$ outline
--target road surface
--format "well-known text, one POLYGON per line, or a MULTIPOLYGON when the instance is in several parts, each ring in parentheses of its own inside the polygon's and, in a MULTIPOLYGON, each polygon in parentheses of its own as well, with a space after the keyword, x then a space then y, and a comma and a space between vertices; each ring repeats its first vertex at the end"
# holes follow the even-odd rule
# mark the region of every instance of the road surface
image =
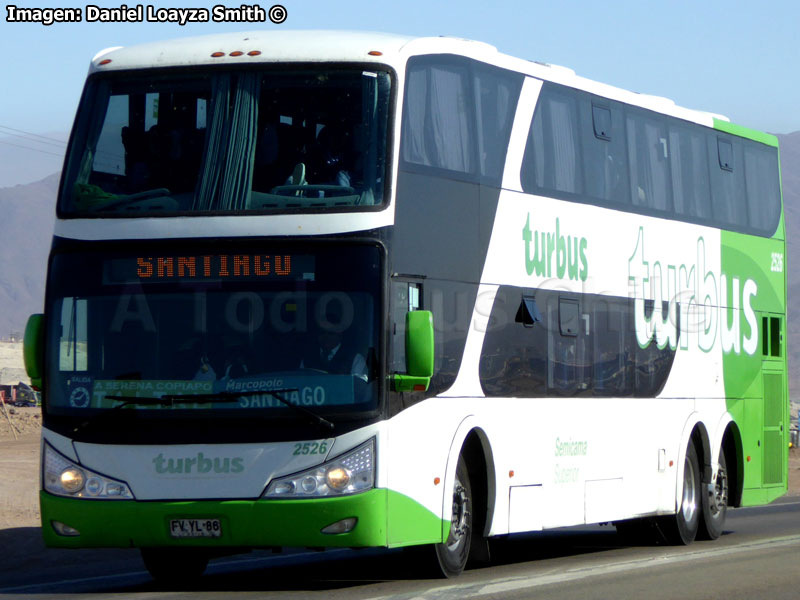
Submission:
MULTIPOLYGON (((180 590, 163 590, 150 580, 135 550, 99 551, 53 551, 42 564, 24 564, 13 573, 3 572, 0 596, 27 598, 37 595, 49 597, 93 598, 113 593, 142 598, 196 599, 263 598, 346 600, 458 600, 471 598, 491 600, 597 598, 631 599, 718 598, 727 600, 760 598, 796 600, 800 594, 800 500, 791 496, 765 507, 730 510, 724 536, 715 542, 697 542, 687 547, 625 545, 612 527, 575 528, 510 538, 493 546, 494 560, 490 567, 471 569, 455 580, 417 579, 407 568, 402 551, 301 551, 275 555, 264 551, 212 561, 206 575, 180 590)), ((31 537, 40 534, 35 528, 29 528, 31 537)))

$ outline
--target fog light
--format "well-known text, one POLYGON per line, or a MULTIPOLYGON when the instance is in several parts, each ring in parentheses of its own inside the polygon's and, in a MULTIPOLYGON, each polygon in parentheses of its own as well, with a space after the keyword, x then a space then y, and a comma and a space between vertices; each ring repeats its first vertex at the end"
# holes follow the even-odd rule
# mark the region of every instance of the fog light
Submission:
POLYGON ((343 467, 337 467, 327 471, 325 476, 328 486, 335 490, 342 490, 349 485, 351 478, 349 470, 343 467))
POLYGON ((353 530, 357 523, 357 517, 351 517, 336 522, 327 526, 321 530, 321 533, 326 534, 336 534, 347 533, 353 530))
POLYGON ((69 537, 75 537, 80 535, 79 531, 69 526, 58 521, 51 521, 51 525, 58 535, 69 537))
POLYGON ((64 470, 60 476, 60 482, 63 489, 69 493, 76 493, 82 489, 84 485, 84 476, 81 470, 72 467, 64 470))

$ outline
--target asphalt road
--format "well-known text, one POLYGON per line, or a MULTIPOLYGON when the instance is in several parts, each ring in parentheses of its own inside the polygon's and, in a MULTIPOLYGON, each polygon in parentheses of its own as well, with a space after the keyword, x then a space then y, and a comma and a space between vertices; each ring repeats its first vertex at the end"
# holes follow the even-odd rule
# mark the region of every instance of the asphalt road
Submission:
POLYGON ((303 551, 276 555, 260 552, 214 560, 205 575, 181 590, 163 590, 151 581, 135 551, 73 551, 65 560, 62 553, 55 553, 42 564, 26 565, 0 582, 0 597, 45 597, 96 598, 118 593, 137 598, 203 599, 252 598, 300 598, 408 600, 458 600, 472 598, 497 600, 574 598, 655 599, 793 599, 800 598, 800 501, 789 497, 765 507, 730 510, 724 536, 715 542, 697 542, 685 548, 654 545, 626 545, 611 527, 575 528, 510 538, 493 546, 493 566, 470 570, 455 580, 417 579, 402 551, 303 551))

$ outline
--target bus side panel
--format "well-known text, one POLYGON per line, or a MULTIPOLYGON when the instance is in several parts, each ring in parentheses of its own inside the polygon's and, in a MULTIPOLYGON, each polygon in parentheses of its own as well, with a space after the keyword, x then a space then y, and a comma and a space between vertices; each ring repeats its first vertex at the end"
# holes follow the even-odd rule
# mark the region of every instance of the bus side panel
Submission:
POLYGON ((464 417, 464 410, 449 405, 457 400, 429 398, 396 415, 388 423, 388 447, 381 453, 388 479, 387 486, 390 490, 388 502, 388 545, 392 547, 428 543, 443 542, 443 533, 449 526, 450 515, 442 515, 442 507, 446 492, 444 484, 447 480, 448 458, 453 437, 459 423, 464 417))

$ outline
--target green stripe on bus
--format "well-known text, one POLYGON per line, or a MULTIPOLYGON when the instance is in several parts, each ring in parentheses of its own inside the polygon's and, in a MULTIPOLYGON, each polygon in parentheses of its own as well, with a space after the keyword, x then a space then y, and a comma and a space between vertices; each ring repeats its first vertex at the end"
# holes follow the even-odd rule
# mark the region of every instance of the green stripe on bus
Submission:
POLYGON ((715 118, 714 119, 714 129, 752 140, 769 146, 778 147, 778 141, 777 137, 771 134, 758 131, 715 118))

